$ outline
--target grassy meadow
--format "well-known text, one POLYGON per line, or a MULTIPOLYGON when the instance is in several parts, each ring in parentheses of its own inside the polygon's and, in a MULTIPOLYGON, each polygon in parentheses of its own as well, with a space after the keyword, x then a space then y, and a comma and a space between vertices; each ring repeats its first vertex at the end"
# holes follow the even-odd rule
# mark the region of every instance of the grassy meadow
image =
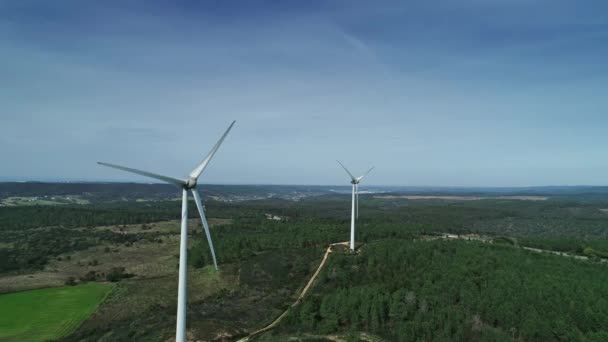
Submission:
POLYGON ((45 341, 62 337, 68 335, 74 330, 95 311, 97 307, 112 289, 113 285, 105 283, 90 283, 76 286, 40 289, 0 295, 0 341, 18 341, 22 342, 33 341, 45 341))

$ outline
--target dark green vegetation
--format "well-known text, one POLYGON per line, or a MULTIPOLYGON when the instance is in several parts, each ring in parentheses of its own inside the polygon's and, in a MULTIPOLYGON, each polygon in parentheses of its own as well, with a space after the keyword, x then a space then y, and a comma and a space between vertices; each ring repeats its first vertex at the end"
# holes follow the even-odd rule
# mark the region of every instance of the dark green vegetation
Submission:
MULTIPOLYGON (((608 252, 608 211, 608 195, 566 193, 541 201, 493 199, 471 201, 384 199, 361 195, 361 216, 357 225, 357 239, 362 245, 358 256, 333 252, 310 296, 290 312, 285 323, 258 338, 283 341, 288 335, 322 339, 332 335, 355 338, 360 332, 390 340, 513 340, 602 340, 608 306, 598 299, 606 296, 600 284, 605 283, 608 264, 599 262, 608 252), (521 246, 568 252, 591 257, 588 261, 555 255, 545 255, 522 250, 521 246), (431 241, 441 233, 468 234, 482 241, 431 241)), ((0 207, 0 293, 35 287, 114 282, 116 288, 96 313, 64 341, 163 341, 174 335, 175 303, 180 202, 167 200, 179 193, 174 188, 146 198, 148 189, 142 184, 137 198, 118 196, 120 185, 101 197, 80 194, 92 204, 42 206, 0 207)), ((201 340, 214 340, 226 336, 236 339, 271 322, 293 302, 314 271, 328 245, 349 239, 350 209, 349 195, 329 194, 301 198, 297 201, 267 197, 268 189, 249 187, 246 195, 265 199, 231 201, 212 200, 207 193, 206 208, 221 269, 219 274, 210 269, 210 254, 198 222, 191 222, 188 324, 192 336, 201 340)), ((227 189, 228 196, 239 197, 239 188, 227 189)), ((57 196, 75 195, 58 187, 57 196)), ((196 207, 190 203, 190 218, 196 218, 196 207)))
MULTIPOLYGON (((134 202, 101 204, 82 206, 38 206, 16 207, 0 207, 0 272, 14 270, 39 269, 47 263, 50 257, 54 257, 64 253, 81 250, 106 243, 132 243, 142 240, 159 240, 164 234, 153 234, 143 231, 139 234, 124 234, 120 232, 105 230, 100 231, 92 228, 99 226, 108 226, 123 227, 128 224, 145 223, 178 219, 180 214, 180 203, 171 201, 138 203, 134 202)), ((207 206, 213 209, 217 217, 229 217, 239 209, 246 215, 255 209, 244 208, 240 205, 231 206, 220 202, 211 202, 207 206)), ((194 203, 190 203, 190 217, 196 218, 197 212, 194 203)))
POLYGON ((359 255, 339 254, 333 255, 324 270, 311 297, 289 315, 275 334, 295 334, 315 331, 322 334, 347 333, 351 331, 367 331, 387 339, 400 341, 435 340, 470 341, 479 340, 571 341, 578 340, 608 341, 608 333, 605 329, 608 323, 608 286, 608 269, 605 265, 588 263, 506 247, 495 246, 474 241, 418 241, 380 240, 363 246, 359 255))
POLYGON ((16 293, 0 295, 0 341, 44 341, 59 338, 73 332, 81 323, 89 317, 111 289, 112 285, 96 283, 76 286, 25 291, 16 293))

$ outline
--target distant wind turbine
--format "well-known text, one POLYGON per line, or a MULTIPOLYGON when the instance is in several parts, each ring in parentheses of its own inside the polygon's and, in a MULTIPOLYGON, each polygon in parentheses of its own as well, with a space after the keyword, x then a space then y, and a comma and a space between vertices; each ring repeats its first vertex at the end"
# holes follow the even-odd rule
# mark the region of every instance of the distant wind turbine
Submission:
POLYGON ((208 224, 204 213, 204 209, 199 195, 196 189, 197 181, 200 176, 226 137, 236 121, 233 121, 228 128, 203 161, 190 173, 188 177, 182 180, 132 168, 100 162, 98 164, 156 179, 172 184, 182 188, 182 206, 181 229, 179 269, 178 292, 177 324, 176 329, 176 342, 181 342, 185 341, 186 320, 187 270, 188 214, 188 191, 191 191, 197 206, 209 245, 214 264, 216 271, 218 268, 216 258, 211 238, 208 224))
POLYGON ((358 177, 354 177, 346 167, 339 161, 337 161, 348 174, 351 178, 352 190, 352 200, 351 223, 350 250, 354 251, 355 245, 355 221, 358 217, 359 208, 358 191, 358 185, 364 177, 372 171, 374 168, 373 166, 362 175, 358 177))

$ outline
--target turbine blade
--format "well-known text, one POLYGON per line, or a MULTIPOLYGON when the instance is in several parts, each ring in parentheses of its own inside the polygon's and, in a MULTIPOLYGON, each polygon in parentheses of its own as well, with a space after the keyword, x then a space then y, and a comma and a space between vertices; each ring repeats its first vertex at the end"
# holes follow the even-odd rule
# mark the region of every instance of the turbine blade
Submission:
POLYGON ((338 160, 336 160, 348 174, 354 182, 356 179, 343 164, 338 160))
POLYGON ((211 150, 202 162, 190 173, 190 177, 197 179, 202 173, 216 152, 219 148, 225 138, 236 122, 235 119, 230 125, 225 132, 211 150))
POLYGON ((206 236, 209 245, 213 260, 215 269, 218 270, 217 262, 213 245, 208 224, 205 216, 204 211, 200 197, 198 193, 194 188, 191 191, 195 200, 201 219, 206 236))
POLYGON ((360 181, 372 171, 375 167, 371 167, 370 169, 366 171, 363 175, 357 178, 357 181, 360 181))
POLYGON ((153 173, 145 171, 127 167, 101 162, 97 163, 104 166, 121 170, 152 178, 156 179, 172 184, 182 187, 185 183, 185 181, 174 178, 153 173))

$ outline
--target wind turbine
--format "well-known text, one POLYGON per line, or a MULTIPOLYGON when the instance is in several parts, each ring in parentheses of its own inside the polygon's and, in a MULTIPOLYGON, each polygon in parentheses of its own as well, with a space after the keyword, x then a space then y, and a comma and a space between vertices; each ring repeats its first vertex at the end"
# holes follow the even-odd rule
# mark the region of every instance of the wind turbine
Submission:
POLYGON ((233 121, 202 162, 184 179, 179 179, 127 167, 102 162, 98 162, 98 164, 156 179, 175 185, 182 188, 182 207, 181 228, 179 269, 178 292, 177 324, 176 329, 176 342, 185 342, 186 318, 187 266, 188 218, 188 191, 191 191, 197 206, 209 245, 214 264, 216 271, 218 268, 216 258, 210 234, 209 228, 199 194, 196 189, 197 181, 200 176, 226 137, 236 121, 233 121))
POLYGON ((339 161, 337 161, 348 174, 351 178, 352 190, 352 199, 351 222, 350 250, 354 251, 355 245, 355 221, 358 216, 358 209, 359 205, 358 194, 358 185, 364 177, 372 171, 374 168, 373 166, 362 175, 358 177, 354 177, 348 169, 339 161))

